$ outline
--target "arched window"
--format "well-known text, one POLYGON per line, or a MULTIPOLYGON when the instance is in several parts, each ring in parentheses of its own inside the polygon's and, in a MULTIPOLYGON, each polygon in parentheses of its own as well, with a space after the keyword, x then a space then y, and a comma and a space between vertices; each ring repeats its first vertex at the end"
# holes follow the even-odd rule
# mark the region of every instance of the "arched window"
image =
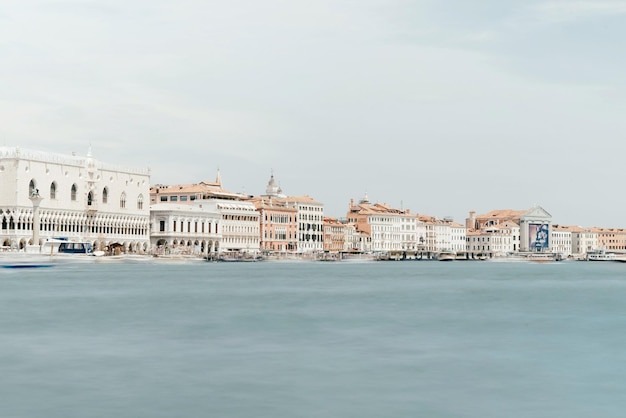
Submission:
POLYGON ((76 184, 73 184, 71 188, 71 201, 76 201, 77 193, 77 188, 76 184))
POLYGON ((125 192, 123 192, 120 197, 120 208, 125 208, 126 206, 126 196, 125 192))
POLYGON ((36 184, 34 180, 35 179, 31 179, 30 183, 29 184, 29 197, 33 195, 36 191, 36 184))
POLYGON ((138 197, 137 202, 137 209, 142 210, 143 208, 143 195, 140 194, 138 197))
POLYGON ((87 205, 90 206, 92 205, 93 201, 93 193, 91 190, 88 194, 87 199, 87 205))
POLYGON ((56 189, 57 187, 55 182, 52 182, 50 186, 50 199, 56 199, 56 189))
POLYGON ((102 194, 102 202, 103 204, 107 204, 108 200, 108 188, 106 187, 104 187, 102 194))

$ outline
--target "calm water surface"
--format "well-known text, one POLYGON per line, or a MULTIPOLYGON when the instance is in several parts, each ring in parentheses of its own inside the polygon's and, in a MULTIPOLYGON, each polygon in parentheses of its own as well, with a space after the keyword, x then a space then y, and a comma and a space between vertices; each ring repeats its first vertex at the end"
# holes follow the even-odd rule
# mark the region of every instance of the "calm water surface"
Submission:
POLYGON ((0 270, 0 417, 289 417, 551 417, 623 417, 626 410, 626 264, 571 262, 547 264, 479 262, 421 262, 325 263, 73 264, 38 270, 0 270))

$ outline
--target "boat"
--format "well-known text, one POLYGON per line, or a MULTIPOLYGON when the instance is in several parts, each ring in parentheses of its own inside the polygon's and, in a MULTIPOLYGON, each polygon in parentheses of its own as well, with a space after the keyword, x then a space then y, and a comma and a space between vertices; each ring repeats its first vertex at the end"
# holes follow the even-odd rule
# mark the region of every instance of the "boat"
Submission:
POLYGON ((95 256, 97 257, 105 255, 104 251, 94 251, 92 244, 90 242, 82 241, 71 241, 65 238, 52 238, 45 241, 41 252, 42 254, 57 255, 66 255, 95 256))
POLYGON ((517 253, 508 253, 503 256, 499 256, 488 258, 489 261, 496 262, 529 262, 544 263, 558 261, 562 261, 562 255, 558 253, 546 252, 521 252, 517 253))
POLYGON ((347 262, 362 262, 377 261, 378 259, 377 255, 373 253, 363 252, 345 252, 341 253, 340 260, 347 262))
POLYGON ((599 249, 601 250, 596 250, 588 252, 585 258, 587 262, 588 261, 615 261, 616 259, 616 254, 614 253, 608 253, 603 249, 599 249))
POLYGON ((454 261, 456 258, 456 252, 454 251, 449 250, 445 250, 440 252, 435 255, 436 260, 441 261, 454 261))

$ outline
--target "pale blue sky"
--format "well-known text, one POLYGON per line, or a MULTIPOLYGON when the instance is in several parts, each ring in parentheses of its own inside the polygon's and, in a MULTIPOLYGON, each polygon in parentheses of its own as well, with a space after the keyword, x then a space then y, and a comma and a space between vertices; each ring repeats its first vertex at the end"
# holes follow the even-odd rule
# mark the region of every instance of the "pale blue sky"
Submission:
POLYGON ((226 189, 261 195, 272 171, 287 195, 309 195, 325 204, 327 216, 344 217, 350 198, 360 199, 366 191, 371 200, 463 222, 469 210, 524 209, 538 203, 551 213, 555 223, 626 228, 626 198, 622 192, 626 126, 626 88, 625 81, 626 0, 535 1, 391 0, 332 1, 256 0, 209 1, 205 0, 95 0, 75 1, 3 0, 0 8, 0 145, 85 154, 91 143, 96 159, 129 166, 151 167, 153 183, 183 183, 214 179, 218 167, 226 189))

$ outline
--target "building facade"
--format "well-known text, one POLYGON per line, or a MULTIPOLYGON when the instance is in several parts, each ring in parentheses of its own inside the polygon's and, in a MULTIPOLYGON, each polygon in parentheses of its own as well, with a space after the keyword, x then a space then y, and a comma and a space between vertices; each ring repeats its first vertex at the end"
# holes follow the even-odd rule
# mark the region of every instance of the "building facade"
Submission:
POLYGON ((287 205, 284 199, 270 196, 260 196, 249 199, 259 213, 260 225, 260 250, 268 254, 277 253, 292 253, 297 251, 298 235, 297 209, 287 205))
POLYGON ((151 206, 151 242, 154 253, 158 255, 194 255, 209 257, 218 253, 222 237, 220 229, 220 223, 221 215, 210 208, 204 208, 200 200, 192 204, 182 204, 160 203, 151 206))
POLYGON ((385 204, 377 203, 372 204, 366 195, 357 204, 351 199, 347 215, 347 222, 355 225, 357 231, 370 237, 371 241, 371 251, 379 253, 399 253, 416 254, 419 250, 419 236, 425 233, 421 228, 423 224, 416 214, 411 214, 409 210, 393 208, 385 204))
POLYGON ((27 245, 41 246, 46 238, 64 238, 90 242, 96 250, 120 249, 124 251, 141 253, 149 250, 149 195, 150 173, 148 169, 127 169, 104 163, 94 159, 90 150, 85 157, 6 147, 0 147, 0 243, 4 249, 24 249, 27 245))

